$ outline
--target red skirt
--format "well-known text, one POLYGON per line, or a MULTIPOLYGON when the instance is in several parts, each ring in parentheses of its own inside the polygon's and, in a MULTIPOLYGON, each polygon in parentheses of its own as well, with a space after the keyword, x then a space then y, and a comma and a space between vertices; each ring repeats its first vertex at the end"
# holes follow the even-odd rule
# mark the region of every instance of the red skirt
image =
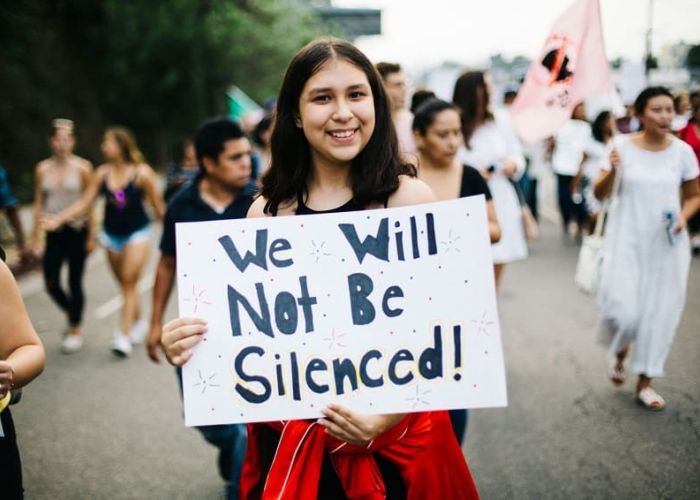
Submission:
POLYGON ((248 447, 241 478, 240 498, 244 500, 290 500, 319 498, 319 479, 324 459, 329 458, 348 499, 378 500, 386 498, 386 487, 374 456, 380 456, 396 468, 402 480, 407 499, 412 500, 431 498, 462 500, 479 499, 478 493, 460 447, 455 438, 447 411, 407 414, 401 422, 364 447, 354 446, 333 438, 325 432, 325 428, 313 421, 301 420, 248 424, 248 447), (261 450, 261 438, 270 427, 280 432, 277 448, 268 471, 264 454, 261 450))

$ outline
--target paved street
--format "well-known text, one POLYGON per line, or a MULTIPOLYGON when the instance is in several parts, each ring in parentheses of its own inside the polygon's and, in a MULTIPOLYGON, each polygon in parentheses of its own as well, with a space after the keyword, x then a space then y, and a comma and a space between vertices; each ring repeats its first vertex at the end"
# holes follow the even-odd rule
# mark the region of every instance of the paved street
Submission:
MULTIPOLYGON (((634 403, 632 382, 617 390, 607 381, 604 349, 595 343, 596 312, 593 302, 576 291, 572 279, 578 247, 562 242, 554 224, 544 223, 542 239, 531 245, 531 258, 506 269, 500 307, 508 377, 509 408, 471 411, 466 450, 482 498, 659 498, 680 499, 700 498, 700 289, 700 259, 694 260, 685 315, 667 365, 667 376, 655 385, 668 402, 668 409, 657 414, 645 411, 634 403)), ((86 282, 88 301, 85 326, 87 341, 84 351, 68 357, 58 352, 64 321, 47 297, 38 276, 26 276, 20 284, 35 325, 45 343, 48 358, 46 372, 25 392, 25 399, 13 410, 19 434, 28 499, 166 499, 222 499, 224 489, 215 467, 216 451, 182 423, 180 402, 173 368, 151 364, 142 348, 128 361, 114 359, 107 347, 117 321, 116 289, 101 252, 92 256, 86 282)), ((149 304, 148 276, 144 280, 143 305, 149 304)), ((173 300, 168 314, 174 315, 173 300)))

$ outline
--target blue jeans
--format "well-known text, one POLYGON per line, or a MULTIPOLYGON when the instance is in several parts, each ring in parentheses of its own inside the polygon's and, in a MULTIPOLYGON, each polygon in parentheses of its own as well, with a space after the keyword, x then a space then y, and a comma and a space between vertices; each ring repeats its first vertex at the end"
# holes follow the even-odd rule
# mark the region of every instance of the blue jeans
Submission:
MULTIPOLYGON (((195 427, 202 435, 206 441, 219 449, 220 457, 227 454, 230 458, 230 482, 227 486, 227 496, 228 500, 237 500, 242 466, 244 461, 247 444, 247 433, 245 424, 226 424, 224 425, 216 425, 195 427)), ((176 372, 179 381, 180 393, 182 397, 182 376, 181 369, 177 367, 176 372)))

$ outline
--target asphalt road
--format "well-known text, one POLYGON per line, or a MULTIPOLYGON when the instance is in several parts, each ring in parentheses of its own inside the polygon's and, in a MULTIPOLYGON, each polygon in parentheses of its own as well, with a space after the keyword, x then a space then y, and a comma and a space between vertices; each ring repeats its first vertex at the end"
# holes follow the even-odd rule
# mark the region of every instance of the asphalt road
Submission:
MULTIPOLYGON (((465 451, 483 499, 517 498, 654 498, 700 498, 700 258, 694 260, 685 315, 667 364, 667 376, 655 384, 669 406, 659 414, 646 411, 633 402, 633 381, 617 390, 606 379, 605 349, 595 342, 597 317, 594 302, 576 291, 572 279, 578 248, 562 242, 554 224, 544 223, 542 238, 531 245, 531 258, 507 268, 499 303, 508 377, 509 408, 471 411, 465 451)), ((13 409, 20 440, 28 499, 223 499, 224 489, 215 467, 216 451, 202 440, 196 431, 184 427, 175 375, 171 366, 151 364, 142 347, 128 360, 116 360, 107 349, 117 321, 117 290, 101 253, 92 256, 86 282, 88 294, 85 327, 87 342, 83 351, 67 357, 59 352, 64 320, 43 291, 39 276, 25 277, 20 284, 32 318, 44 342, 48 356, 46 372, 25 391, 25 399, 13 409)), ((143 304, 148 310, 151 264, 143 283, 143 304)), ((175 312, 172 299, 169 316, 175 312)))

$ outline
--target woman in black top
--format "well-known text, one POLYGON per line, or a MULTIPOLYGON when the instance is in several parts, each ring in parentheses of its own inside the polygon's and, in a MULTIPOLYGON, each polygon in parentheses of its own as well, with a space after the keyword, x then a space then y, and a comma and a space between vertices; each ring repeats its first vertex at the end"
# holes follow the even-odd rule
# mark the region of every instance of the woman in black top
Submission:
POLYGON ((485 180, 477 170, 467 165, 462 165, 457 157, 457 152, 463 140, 459 111, 451 104, 433 97, 416 108, 413 124, 413 130, 419 153, 418 177, 430 186, 439 200, 445 200, 482 194, 486 196, 488 224, 491 243, 498 242, 501 233, 496 213, 488 186, 485 180))
MULTIPOLYGON (((459 113, 453 105, 436 98, 431 98, 419 105, 415 111, 413 125, 414 136, 419 153, 419 163, 418 176, 430 186, 438 199, 445 200, 477 195, 484 195, 486 199, 489 232, 491 243, 498 241, 501 232, 491 194, 486 181, 476 169, 466 165, 462 165, 457 157, 457 152, 463 140, 459 113)), ((467 428, 467 410, 450 410, 450 417, 458 441, 462 442, 467 428)))
POLYGON ((150 202, 158 218, 163 219, 164 205, 156 186, 155 174, 150 166, 146 164, 130 131, 122 127, 110 127, 105 133, 102 144, 102 152, 107 162, 97 168, 81 199, 58 214, 45 218, 44 225, 47 230, 52 230, 88 210, 99 194, 105 196, 105 212, 100 242, 107 250, 110 266, 121 288, 124 304, 121 317, 121 328, 115 332, 111 346, 112 351, 119 357, 125 357, 132 353, 132 344, 143 340, 147 332, 147 323, 140 318, 140 313, 137 286, 150 249, 149 232, 149 220, 144 205, 145 197, 150 202))

